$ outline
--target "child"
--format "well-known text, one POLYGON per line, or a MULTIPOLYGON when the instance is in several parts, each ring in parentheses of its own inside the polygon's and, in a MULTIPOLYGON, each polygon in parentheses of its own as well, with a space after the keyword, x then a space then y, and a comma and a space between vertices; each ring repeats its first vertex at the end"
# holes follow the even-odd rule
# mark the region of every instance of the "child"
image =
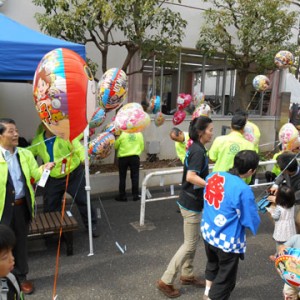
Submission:
MULTIPOLYGON (((278 255, 283 255, 286 248, 295 248, 300 249, 300 234, 296 234, 294 235, 288 239, 288 241, 283 244, 278 246, 278 255)), ((289 286, 288 284, 284 284, 283 292, 284 298, 286 300, 295 300, 299 299, 300 295, 298 289, 295 287, 289 286)))
POLYGON ((293 189, 285 185, 279 187, 276 196, 270 195, 268 198, 269 201, 275 203, 275 205, 273 204, 269 207, 266 208, 271 215, 275 222, 273 237, 276 242, 276 249, 280 245, 284 243, 292 236, 296 234, 296 230, 294 218, 295 200, 295 195, 293 189))
POLYGON ((0 300, 23 300, 24 298, 22 293, 20 290, 20 286, 15 277, 11 272, 14 267, 14 258, 12 254, 12 249, 15 244, 15 236, 13 231, 6 225, 0 224, 0 300))

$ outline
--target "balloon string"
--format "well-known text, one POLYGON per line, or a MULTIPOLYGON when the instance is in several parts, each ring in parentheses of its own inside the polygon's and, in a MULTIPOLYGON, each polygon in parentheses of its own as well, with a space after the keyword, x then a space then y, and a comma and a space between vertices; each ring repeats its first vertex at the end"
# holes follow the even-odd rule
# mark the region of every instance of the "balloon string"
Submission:
MULTIPOLYGON (((54 279, 53 290, 53 294, 52 296, 53 300, 55 300, 56 296, 57 281, 58 277, 59 265, 60 251, 62 232, 62 225, 60 228, 58 245, 57 249, 56 262, 54 279)), ((64 215, 65 215, 66 198, 69 181, 70 173, 70 168, 72 157, 72 155, 71 155, 69 160, 67 165, 67 169, 66 184, 65 190, 62 202, 61 220, 61 224, 63 224, 64 215)), ((74 152, 72 150, 71 154, 74 152)))
POLYGON ((256 91, 253 96, 248 105, 246 109, 247 112, 249 108, 257 93, 257 91, 256 91))

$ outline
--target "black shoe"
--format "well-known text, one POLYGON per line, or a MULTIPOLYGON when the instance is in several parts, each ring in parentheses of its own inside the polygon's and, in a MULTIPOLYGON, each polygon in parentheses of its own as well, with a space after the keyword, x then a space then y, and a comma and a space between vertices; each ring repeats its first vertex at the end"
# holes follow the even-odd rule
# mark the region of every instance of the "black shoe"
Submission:
POLYGON ((114 198, 116 199, 114 200, 121 202, 126 202, 127 200, 127 198, 126 197, 122 197, 118 196, 114 198))
POLYGON ((92 234, 93 238, 96 238, 100 236, 100 232, 97 226, 98 225, 92 225, 92 234))
POLYGON ((139 201, 141 197, 140 195, 134 195, 133 197, 133 201, 139 201))

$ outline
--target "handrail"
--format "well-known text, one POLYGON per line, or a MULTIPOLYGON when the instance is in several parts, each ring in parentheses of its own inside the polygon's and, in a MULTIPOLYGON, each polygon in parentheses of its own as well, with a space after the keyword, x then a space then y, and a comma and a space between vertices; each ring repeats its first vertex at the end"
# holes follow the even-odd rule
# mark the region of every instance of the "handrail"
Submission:
MULTIPOLYGON (((146 199, 147 185, 148 180, 153 177, 156 176, 179 174, 183 172, 183 167, 182 167, 170 170, 157 171, 147 174, 143 180, 142 185, 141 201, 140 214, 140 226, 144 226, 145 222, 145 214, 146 202, 151 202, 158 201, 162 200, 175 199, 179 197, 179 195, 173 195, 164 197, 160 197, 156 198, 146 199)), ((276 164, 276 160, 270 160, 268 161, 260 161, 259 164, 261 166, 272 164, 276 164)), ((268 185, 272 184, 269 181, 268 183, 264 183, 251 185, 251 187, 256 187, 268 185)), ((212 169, 214 165, 210 163, 209 168, 210 171, 212 169)))

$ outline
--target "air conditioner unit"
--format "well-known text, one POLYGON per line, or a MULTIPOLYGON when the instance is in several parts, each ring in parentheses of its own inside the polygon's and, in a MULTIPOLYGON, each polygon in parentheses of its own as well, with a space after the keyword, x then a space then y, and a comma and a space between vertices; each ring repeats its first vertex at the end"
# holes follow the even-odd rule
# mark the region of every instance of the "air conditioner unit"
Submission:
POLYGON ((150 154, 156 154, 160 153, 160 142, 158 141, 151 141, 147 142, 147 153, 150 154))

